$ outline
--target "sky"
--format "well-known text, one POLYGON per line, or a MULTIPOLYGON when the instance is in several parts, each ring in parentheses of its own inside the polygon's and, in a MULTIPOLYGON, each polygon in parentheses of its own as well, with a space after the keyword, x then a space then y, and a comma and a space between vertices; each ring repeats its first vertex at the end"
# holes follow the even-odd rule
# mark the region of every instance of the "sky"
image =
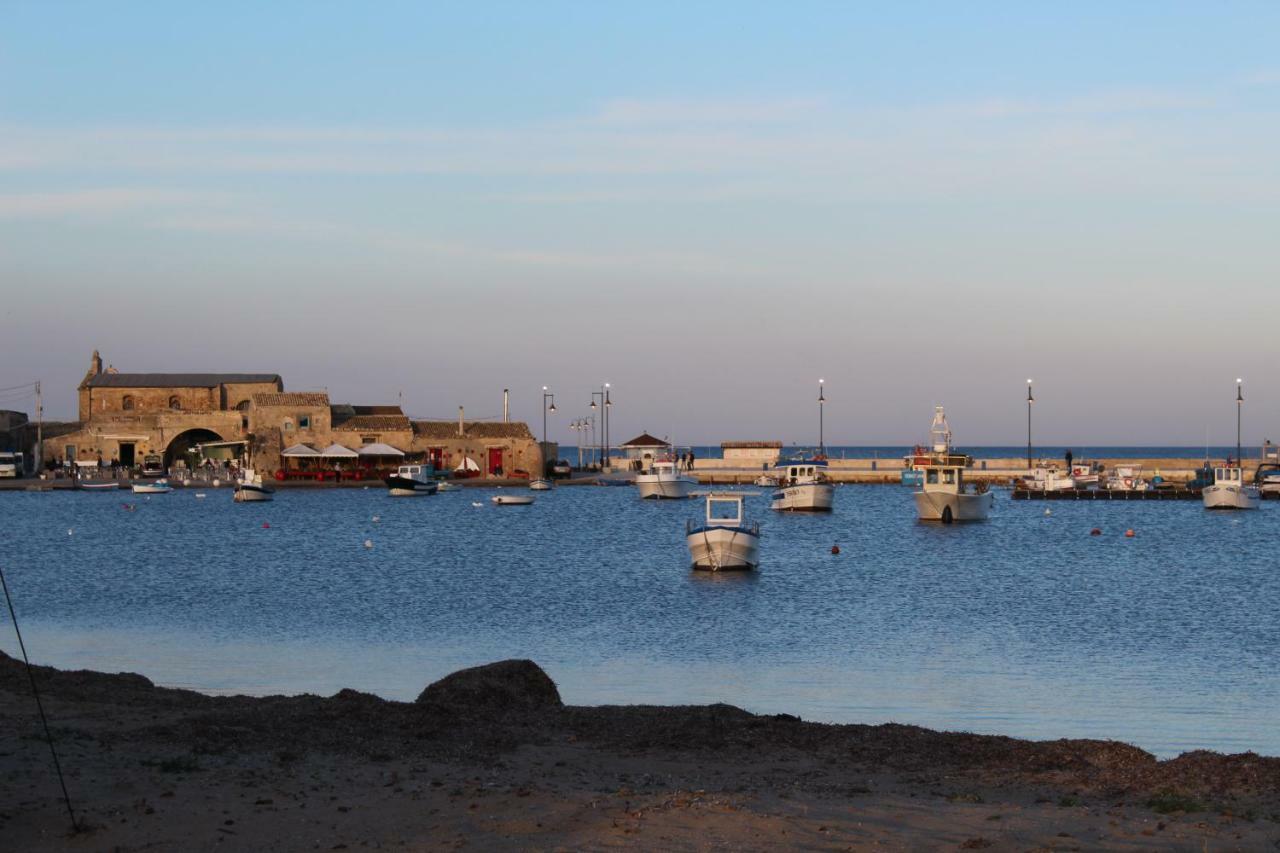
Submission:
POLYGON ((817 442, 817 379, 825 379, 827 444, 910 444, 926 434, 934 405, 944 404, 960 444, 1025 442, 1026 378, 1035 378, 1037 441, 1049 444, 1227 444, 1235 441, 1235 378, 1245 379, 1245 443, 1280 439, 1277 320, 1280 202, 1280 3, 393 3, 3 3, 0 48, 0 389, 41 379, 49 419, 75 417, 75 388, 95 347, 120 371, 279 372, 289 390, 327 390, 335 402, 396 403, 416 417, 500 417, 503 387, 512 389, 512 413, 541 431, 541 386, 557 394, 549 437, 573 444, 570 422, 587 413, 591 390, 610 382, 615 441, 645 430, 686 444, 748 439, 817 442))

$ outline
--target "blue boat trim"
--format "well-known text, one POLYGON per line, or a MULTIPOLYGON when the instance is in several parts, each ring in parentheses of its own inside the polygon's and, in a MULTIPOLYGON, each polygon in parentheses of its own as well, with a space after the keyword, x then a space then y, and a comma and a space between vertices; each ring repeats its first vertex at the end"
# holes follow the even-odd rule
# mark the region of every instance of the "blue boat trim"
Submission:
POLYGON ((689 529, 686 535, 692 535, 709 531, 714 530, 737 532, 759 537, 759 531, 753 528, 741 527, 733 527, 721 525, 704 525, 695 528, 689 529))

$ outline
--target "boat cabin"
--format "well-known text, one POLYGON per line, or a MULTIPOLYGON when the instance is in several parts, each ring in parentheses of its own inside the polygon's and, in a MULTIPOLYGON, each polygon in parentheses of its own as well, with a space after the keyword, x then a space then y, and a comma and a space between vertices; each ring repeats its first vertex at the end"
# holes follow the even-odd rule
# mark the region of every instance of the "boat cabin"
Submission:
POLYGON ((1214 481, 1215 485, 1230 485, 1239 486, 1243 485, 1243 473, 1241 468, 1237 467, 1216 467, 1214 470, 1214 481))
POLYGON ((396 476, 409 479, 420 480, 427 480, 434 476, 435 471, 434 466, 430 465, 416 464, 405 464, 398 467, 396 472, 396 476))
POLYGON ((964 470, 973 466, 973 458, 966 454, 955 453, 951 445, 951 434, 942 406, 935 408, 935 417, 930 431, 931 443, 929 448, 916 446, 907 460, 912 471, 919 472, 920 476, 917 482, 925 492, 945 492, 959 494, 965 493, 964 470))
POLYGON ((775 469, 778 473, 777 477, 781 486, 827 482, 826 470, 829 463, 824 459, 808 459, 806 460, 787 460, 781 461, 775 465, 775 469))
POLYGON ((741 495, 732 493, 708 494, 706 502, 706 526, 718 526, 741 527, 744 519, 744 500, 741 495))

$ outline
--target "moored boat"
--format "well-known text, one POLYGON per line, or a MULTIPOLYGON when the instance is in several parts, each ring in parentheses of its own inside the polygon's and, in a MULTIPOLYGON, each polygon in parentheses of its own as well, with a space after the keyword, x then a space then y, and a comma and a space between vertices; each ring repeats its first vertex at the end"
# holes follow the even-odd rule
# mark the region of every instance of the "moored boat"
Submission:
POLYGON ((636 476, 635 481, 640 499, 687 499, 696 484, 695 479, 680 474, 673 459, 654 460, 649 470, 636 476))
MULTIPOLYGON (((261 476, 251 469, 244 469, 242 481, 236 484, 233 497, 234 502, 265 502, 273 500, 274 490, 264 484, 261 476)), ((218 485, 216 480, 213 485, 218 485)))
POLYGON ((759 564, 759 523, 746 524, 744 517, 744 492, 714 492, 706 494, 706 510, 704 523, 696 524, 691 521, 686 523, 686 543, 690 553, 692 568, 698 570, 717 571, 755 569, 759 564))
POLYGON ((771 494, 770 510, 797 512, 832 512, 835 488, 825 473, 829 463, 823 458, 780 461, 775 467, 777 482, 777 490, 771 494))
POLYGON ((76 488, 80 490, 91 491, 116 491, 121 488, 121 484, 117 481, 99 482, 91 482, 77 481, 76 488))
POLYGON ((1031 476, 1021 480, 1020 487, 1029 490, 1047 492, 1066 491, 1078 488, 1078 482, 1070 475, 1053 468, 1037 467, 1033 471, 1031 476))
POLYGON ((553 489, 554 485, 551 480, 542 478, 532 480, 529 484, 529 489, 535 491, 547 491, 553 489))
POLYGON ((1260 489, 1256 486, 1244 483, 1242 467, 1214 467, 1214 482, 1204 487, 1201 493, 1203 505, 1206 509, 1241 510, 1259 509, 1261 500, 1260 489))
POLYGON ((973 466, 972 456, 954 452, 951 443, 951 434, 942 406, 937 406, 931 430, 931 446, 926 453, 925 448, 917 448, 911 459, 911 469, 922 473, 921 489, 914 494, 919 519, 923 521, 937 521, 947 524, 957 522, 986 520, 994 503, 994 495, 988 491, 985 483, 966 484, 963 471, 973 466))
POLYGON ((396 497, 434 495, 439 489, 439 484, 434 478, 434 469, 431 465, 413 464, 407 464, 398 466, 395 474, 387 476, 384 481, 388 489, 388 495, 396 497))
POLYGON ((162 478, 150 483, 136 483, 132 484, 132 492, 136 494, 162 494, 171 492, 172 488, 167 479, 162 478))
POLYGON ((1130 491, 1147 491, 1151 485, 1143 478, 1141 465, 1122 465, 1116 467, 1105 482, 1105 488, 1109 490, 1130 491))

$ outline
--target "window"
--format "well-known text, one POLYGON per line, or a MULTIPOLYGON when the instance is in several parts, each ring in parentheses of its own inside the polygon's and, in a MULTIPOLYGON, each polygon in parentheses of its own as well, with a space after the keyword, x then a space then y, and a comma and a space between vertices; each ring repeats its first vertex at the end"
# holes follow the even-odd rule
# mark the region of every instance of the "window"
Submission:
POLYGON ((378 440, 379 436, 375 435, 363 435, 361 437, 362 445, 368 445, 376 443, 378 440))
POLYGON ((282 430, 287 432, 294 430, 294 424, 292 419, 287 418, 282 421, 282 430))
POLYGON ((944 483, 949 485, 955 483, 955 471, 949 469, 944 471, 944 483))
POLYGON ((928 469, 926 472, 926 482, 929 484, 938 484, 938 472, 934 469, 928 469))
POLYGON ((298 429, 311 429, 311 420, 309 415, 302 415, 298 417, 298 429))
POLYGON ((168 406, 172 410, 179 410, 182 408, 180 398, 175 395, 169 397, 168 406))
POLYGON ((133 395, 125 395, 122 399, 122 410, 133 410, 135 407, 135 401, 133 395))

